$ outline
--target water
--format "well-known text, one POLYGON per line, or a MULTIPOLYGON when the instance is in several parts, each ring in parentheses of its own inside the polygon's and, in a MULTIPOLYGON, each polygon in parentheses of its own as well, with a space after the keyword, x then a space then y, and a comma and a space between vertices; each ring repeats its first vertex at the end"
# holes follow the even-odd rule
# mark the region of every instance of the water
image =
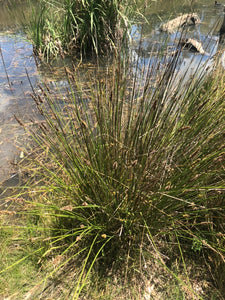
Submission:
POLYGON ((9 174, 10 170, 20 151, 18 140, 23 132, 22 128, 17 123, 14 118, 14 114, 21 116, 29 116, 33 104, 30 96, 31 88, 26 73, 26 69, 29 74, 32 81, 34 83, 38 74, 36 68, 32 53, 32 46, 26 41, 24 36, 19 32, 13 33, 5 31, 0 33, 0 45, 3 58, 0 62, 0 140, 0 181, 6 178, 9 174))
MULTIPOLYGON (((16 10, 17 22, 21 22, 26 7, 21 1, 17 6, 13 6, 8 9, 1 1, 0 6, 0 44, 2 55, 4 60, 0 59, 0 182, 8 178, 14 178, 18 171, 16 164, 20 158, 22 152, 26 145, 23 129, 19 126, 15 120, 14 115, 28 120, 34 113, 34 104, 29 94, 33 91, 30 85, 30 81, 35 89, 40 78, 46 76, 46 69, 37 68, 35 60, 33 56, 33 49, 23 33, 16 25, 14 13, 16 10), (27 73, 30 75, 28 80, 27 73)), ((145 24, 133 26, 133 35, 134 39, 133 48, 134 54, 137 55, 139 42, 142 33, 142 37, 141 52, 140 52, 142 64, 147 64, 149 60, 149 54, 152 49, 152 45, 156 43, 161 46, 166 40, 166 45, 174 48, 181 34, 173 34, 167 35, 159 31, 159 27, 162 22, 177 16, 181 13, 185 13, 193 11, 198 13, 202 22, 194 27, 190 27, 187 33, 188 37, 194 38, 200 41, 208 55, 194 54, 183 50, 179 64, 181 70, 184 70, 189 77, 194 71, 197 65, 207 62, 210 66, 213 62, 213 58, 219 49, 224 47, 218 44, 219 38, 218 34, 219 28, 224 16, 223 9, 219 7, 214 7, 214 1, 201 0, 195 1, 187 0, 182 2, 182 6, 178 0, 158 0, 156 1, 147 1, 148 4, 145 13, 149 22, 145 24)), ((64 76, 58 75, 60 85, 66 84, 64 76)), ((60 75, 61 64, 56 69, 60 75)), ((48 77, 46 80, 54 82, 48 77)))
MULTIPOLYGON (((218 32, 224 17, 223 7, 215 7, 214 1, 201 0, 195 1, 184 1, 180 4, 181 1, 171 0, 167 1, 148 1, 149 5, 146 9, 145 13, 149 22, 144 24, 144 26, 140 25, 135 26, 133 30, 138 38, 141 32, 143 36, 142 41, 141 54, 146 63, 148 62, 149 54, 151 52, 153 44, 156 43, 172 48, 177 46, 180 37, 183 33, 188 38, 196 39, 202 44, 203 48, 208 54, 202 57, 200 54, 194 55, 189 51, 182 51, 181 60, 182 68, 194 60, 193 65, 198 65, 200 60, 204 63, 204 62, 217 53, 218 49, 221 50, 221 45, 219 45, 219 36, 218 32), (177 17, 185 13, 190 13, 194 12, 199 15, 201 22, 195 26, 189 26, 186 32, 184 33, 180 31, 170 34, 165 33, 159 30, 161 24, 167 21, 177 17)), ((136 44, 138 45, 140 39, 136 38, 136 44)))

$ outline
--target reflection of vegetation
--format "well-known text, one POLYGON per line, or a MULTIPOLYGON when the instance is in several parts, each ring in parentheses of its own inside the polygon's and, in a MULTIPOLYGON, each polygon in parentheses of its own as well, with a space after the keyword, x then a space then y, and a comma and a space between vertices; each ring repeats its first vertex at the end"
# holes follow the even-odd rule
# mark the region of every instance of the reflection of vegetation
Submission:
POLYGON ((75 51, 84 55, 90 55, 91 53, 102 54, 114 47, 117 39, 122 39, 123 31, 128 24, 127 19, 124 12, 129 10, 124 8, 126 3, 129 7, 129 1, 119 0, 121 1, 113 0, 65 0, 61 2, 53 0, 46 1, 40 1, 38 5, 34 7, 28 26, 28 35, 35 45, 37 52, 49 58, 65 52, 75 51))
MULTIPOLYGON (((175 89, 173 81, 176 77, 172 70, 177 60, 176 56, 170 60, 164 72, 159 70, 157 62, 142 74, 133 74, 128 62, 118 60, 103 78, 99 74, 94 78, 90 74, 90 81, 85 88, 79 80, 79 73, 66 70, 72 88, 66 97, 55 98, 47 86, 43 87, 40 95, 34 96, 37 106, 45 121, 32 133, 36 144, 32 159, 27 162, 27 169, 30 179, 20 196, 27 199, 20 214, 33 215, 34 225, 29 225, 27 229, 33 235, 31 239, 36 251, 40 246, 39 262, 48 273, 42 282, 50 283, 52 277, 55 285, 60 278, 65 288, 68 280, 74 284, 66 289, 72 299, 77 299, 84 292, 90 300, 96 290, 90 284, 95 281, 101 294, 108 284, 105 278, 114 276, 122 282, 133 284, 132 278, 139 277, 139 286, 150 278, 155 293, 161 295, 161 299, 172 299, 177 298, 193 299, 199 293, 194 287, 194 282, 205 275, 189 269, 188 262, 214 264, 215 274, 223 274, 224 268, 224 221, 225 216, 224 193, 224 132, 225 128, 224 115, 224 78, 220 72, 213 74, 203 82, 196 74, 188 84, 183 84, 181 79, 175 89), (162 289, 162 283, 152 278, 152 269, 171 278, 162 289), (158 71, 157 83, 150 79, 158 71), (197 251, 197 262, 193 257, 197 251), (52 263, 46 267, 47 260, 52 263)), ((58 289, 53 297, 60 298, 58 289)), ((201 291, 198 298, 205 298, 201 291)), ((32 291, 38 293, 38 287, 32 291)), ((145 294, 144 288, 139 294, 145 294)), ((221 277, 218 282, 224 282, 221 277)))

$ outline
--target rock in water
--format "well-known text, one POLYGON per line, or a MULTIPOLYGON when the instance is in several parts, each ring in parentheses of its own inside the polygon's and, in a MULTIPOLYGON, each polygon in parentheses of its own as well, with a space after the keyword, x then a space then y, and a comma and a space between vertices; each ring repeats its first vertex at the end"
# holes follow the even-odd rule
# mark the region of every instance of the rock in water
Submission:
POLYGON ((196 52, 202 54, 206 54, 205 50, 203 49, 202 44, 198 41, 194 39, 189 38, 187 39, 182 39, 179 43, 183 48, 187 48, 189 50, 193 52, 196 52))
POLYGON ((193 25, 200 23, 200 19, 198 15, 196 13, 192 13, 190 14, 185 14, 181 16, 169 21, 165 23, 160 26, 160 30, 163 31, 170 33, 172 33, 177 29, 184 26, 193 25))

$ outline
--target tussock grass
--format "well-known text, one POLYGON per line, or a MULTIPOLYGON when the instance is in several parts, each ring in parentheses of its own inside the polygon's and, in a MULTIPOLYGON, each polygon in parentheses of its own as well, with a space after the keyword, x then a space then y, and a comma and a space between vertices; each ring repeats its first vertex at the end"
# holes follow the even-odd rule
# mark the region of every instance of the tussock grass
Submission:
POLYGON ((33 43, 35 52, 40 57, 48 61, 60 55, 63 56, 68 53, 77 55, 81 57, 86 57, 104 55, 111 52, 116 46, 117 40, 124 39, 124 45, 127 38, 130 25, 129 19, 132 10, 134 12, 137 7, 134 1, 100 0, 78 0, 74 1, 70 0, 58 1, 52 0, 46 1, 40 0, 31 11, 31 15, 27 17, 25 27, 28 37, 33 43))
POLYGON ((33 292, 43 298, 46 291, 52 291, 54 285, 64 287, 69 277, 73 283, 64 292, 57 290, 57 298, 82 299, 94 297, 90 292, 97 277, 99 295, 107 290, 105 278, 109 277, 128 286, 132 285, 133 278, 140 278, 136 290, 140 298, 150 294, 168 299, 205 299, 207 288, 204 284, 199 292, 202 270, 193 275, 188 262, 195 262, 196 255, 201 263, 209 267, 215 284, 223 286, 223 279, 218 277, 224 269, 224 219, 225 215, 224 194, 224 136, 225 124, 224 113, 225 105, 224 98, 225 94, 223 73, 217 69, 205 75, 197 70, 193 78, 185 82, 176 71, 179 55, 179 51, 167 59, 163 70, 159 68, 161 60, 159 59, 140 70, 137 60, 135 69, 126 56, 119 53, 116 57, 115 62, 107 67, 105 73, 88 74, 86 87, 79 81, 79 70, 65 70, 68 77, 69 89, 67 94, 56 97, 46 84, 41 87, 41 92, 32 95, 44 120, 29 127, 24 126, 28 133, 32 135, 35 145, 33 153, 29 153, 24 167, 29 177, 19 196, 25 198, 26 204, 20 214, 33 219, 37 234, 32 237, 33 243, 38 243, 39 264, 45 267, 47 273, 33 292), (167 274, 171 281, 164 286, 152 276, 151 270, 156 274, 167 274), (199 282, 198 289, 194 284, 194 279, 199 282), (173 282, 176 289, 171 288, 173 282))

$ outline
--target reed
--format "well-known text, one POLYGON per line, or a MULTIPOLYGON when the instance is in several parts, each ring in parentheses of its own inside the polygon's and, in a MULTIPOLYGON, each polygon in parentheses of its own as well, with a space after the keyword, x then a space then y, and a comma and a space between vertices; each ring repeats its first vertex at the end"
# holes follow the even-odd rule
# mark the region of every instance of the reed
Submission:
POLYGON ((152 262, 157 262, 168 275, 172 277, 179 291, 172 290, 170 296, 166 286, 162 297, 198 297, 198 299, 205 298, 194 289, 192 279, 189 276, 187 264, 195 256, 207 265, 212 263, 224 269, 224 217, 225 217, 224 190, 224 141, 225 119, 224 120, 225 90, 223 72, 213 71, 209 75, 201 73, 199 69, 188 82, 177 71, 179 51, 174 55, 166 58, 163 70, 158 67, 161 65, 160 52, 158 57, 152 57, 148 66, 143 67, 141 70, 137 60, 135 67, 124 53, 116 56, 114 63, 106 68, 104 76, 97 71, 89 75, 85 74, 87 84, 84 86, 80 81, 79 69, 66 70, 70 87, 67 95, 55 95, 46 84, 41 87, 41 93, 32 95, 44 120, 37 126, 35 121, 32 127, 24 127, 33 138, 35 144, 33 155, 29 154, 25 166, 29 179, 23 187, 20 196, 26 199, 26 211, 21 213, 36 218, 33 228, 37 228, 37 235, 32 239, 40 244, 39 264, 45 265, 46 261, 54 262, 46 277, 40 282, 50 282, 59 277, 62 279, 71 274, 72 281, 77 283, 68 288, 71 299, 78 299, 82 295, 87 295, 92 276, 97 276, 102 283, 101 287, 109 274, 117 274, 121 281, 126 283, 138 275, 149 278, 151 271, 152 262), (178 276, 182 268, 183 277, 178 276))
POLYGON ((82 0, 65 0, 61 2, 53 0, 45 1, 41 0, 32 10, 31 16, 28 16, 25 27, 28 37, 34 45, 36 54, 48 61, 60 55, 71 54, 82 57, 99 56, 111 52, 116 46, 117 42, 122 39, 126 40, 128 33, 130 23, 127 16, 131 14, 131 10, 135 11, 134 3, 131 1, 105 0, 92 1, 82 0))

